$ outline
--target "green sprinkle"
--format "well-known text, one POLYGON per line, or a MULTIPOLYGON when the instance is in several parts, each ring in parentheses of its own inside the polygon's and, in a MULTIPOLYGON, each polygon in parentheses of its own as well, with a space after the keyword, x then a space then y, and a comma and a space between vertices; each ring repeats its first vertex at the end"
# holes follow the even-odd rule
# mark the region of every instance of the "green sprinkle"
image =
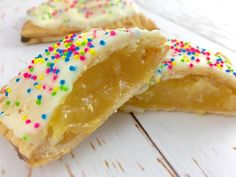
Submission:
POLYGON ((55 96, 57 93, 56 92, 52 92, 52 96, 55 96))
POLYGON ((6 101, 6 105, 8 106, 12 103, 9 101, 10 100, 6 101))
POLYGON ((18 101, 17 100, 15 104, 18 108, 20 106, 20 102, 18 101))
POLYGON ((25 135, 21 138, 25 141, 29 141, 30 139, 31 138, 27 135, 25 135))
POLYGON ((41 100, 37 100, 36 103, 37 105, 41 105, 42 101, 41 100))

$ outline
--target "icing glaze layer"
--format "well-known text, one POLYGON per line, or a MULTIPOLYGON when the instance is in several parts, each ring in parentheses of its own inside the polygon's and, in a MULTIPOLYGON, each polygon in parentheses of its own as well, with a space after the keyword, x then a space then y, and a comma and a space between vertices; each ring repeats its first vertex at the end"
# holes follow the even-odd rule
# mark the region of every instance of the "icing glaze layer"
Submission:
POLYGON ((30 20, 36 25, 41 27, 50 28, 57 28, 60 26, 78 27, 81 29, 90 29, 94 27, 102 26, 113 22, 133 15, 137 13, 137 9, 132 0, 49 0, 46 2, 41 4, 40 6, 32 8, 28 13, 30 20))
POLYGON ((159 31, 148 31, 134 28, 132 29, 102 30, 93 30, 87 33, 69 35, 64 39, 59 42, 48 47, 44 52, 33 59, 28 67, 21 71, 17 77, 11 81, 9 85, 5 86, 1 91, 0 98, 0 120, 8 129, 12 130, 15 136, 21 138, 28 140, 30 137, 38 135, 48 123, 54 111, 59 105, 63 103, 66 97, 72 90, 73 85, 78 78, 89 68, 107 59, 113 52, 124 48, 129 45, 135 45, 139 39, 154 35, 161 36, 159 31))
POLYGON ((170 39, 166 42, 170 49, 166 57, 159 66, 157 73, 158 81, 165 80, 172 78, 180 78, 192 73, 195 73, 200 75, 205 72, 209 73, 214 71, 223 77, 230 79, 235 80, 236 75, 236 71, 233 67, 229 60, 223 55, 219 51, 218 53, 214 53, 206 49, 196 46, 192 45, 191 43, 182 41, 177 39, 170 39))

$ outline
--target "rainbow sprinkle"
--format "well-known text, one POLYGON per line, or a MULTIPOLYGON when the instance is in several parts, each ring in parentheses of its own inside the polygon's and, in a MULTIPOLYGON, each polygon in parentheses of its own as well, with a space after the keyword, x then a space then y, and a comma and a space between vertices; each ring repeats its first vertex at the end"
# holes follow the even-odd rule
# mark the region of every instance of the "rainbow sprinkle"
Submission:
MULTIPOLYGON (((116 30, 93 30, 87 33, 73 34, 68 35, 62 40, 44 50, 44 53, 39 55, 33 59, 28 67, 24 70, 7 86, 2 89, 0 93, 0 97, 4 98, 4 102, 0 102, 0 115, 1 119, 8 118, 3 115, 8 114, 17 119, 23 125, 27 127, 26 130, 38 130, 44 125, 53 112, 52 108, 52 104, 58 104, 58 101, 53 101, 58 99, 59 100, 73 88, 73 78, 77 78, 79 73, 83 72, 85 69, 87 64, 91 62, 91 59, 95 60, 101 58, 96 55, 113 40, 119 34, 128 34, 131 38, 139 34, 138 29, 129 30, 127 29, 118 29, 116 30), (20 119, 16 118, 20 116, 20 119)), ((23 132, 22 137, 25 140, 29 140, 29 136, 23 132)))
POLYGON ((224 56, 220 53, 213 53, 207 50, 208 49, 201 48, 198 46, 194 46, 190 43, 175 39, 168 39, 167 44, 170 48, 169 52, 166 59, 161 63, 157 71, 157 74, 160 79, 162 75, 165 71, 166 72, 172 71, 175 67, 180 66, 187 67, 188 69, 192 69, 199 66, 203 67, 207 67, 211 69, 216 69, 236 77, 236 70, 234 70, 232 66, 224 56))

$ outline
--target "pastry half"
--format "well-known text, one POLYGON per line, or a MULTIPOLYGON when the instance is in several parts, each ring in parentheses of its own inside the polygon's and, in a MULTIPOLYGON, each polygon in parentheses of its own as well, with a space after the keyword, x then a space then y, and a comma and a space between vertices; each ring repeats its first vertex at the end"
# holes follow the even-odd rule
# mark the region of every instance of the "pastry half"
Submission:
POLYGON ((128 102, 123 108, 124 110, 129 111, 142 112, 146 110, 153 110, 151 111, 160 110, 193 112, 201 114, 211 113, 215 114, 230 115, 236 116, 236 71, 233 67, 229 59, 220 53, 214 53, 202 48, 195 46, 190 43, 174 39, 167 42, 170 48, 166 58, 159 66, 157 73, 159 82, 153 86, 146 92, 135 97, 128 102))
POLYGON ((57 43, 47 48, 43 53, 34 58, 29 66, 24 70, 6 86, 2 89, 0 97, 0 130, 6 137, 16 148, 19 153, 20 157, 32 166, 38 166, 59 158, 63 155, 68 152, 94 131, 114 112, 134 95, 139 93, 149 86, 151 80, 156 80, 155 71, 162 58, 166 54, 165 45, 165 39, 158 30, 151 32, 135 28, 133 29, 99 30, 93 30, 87 33, 69 35, 64 39, 57 43))
POLYGON ((23 43, 31 44, 35 43, 52 42, 57 41, 62 38, 71 33, 88 31, 93 28, 98 28, 111 29, 123 27, 129 28, 134 27, 138 27, 144 29, 152 30, 157 29, 156 25, 152 21, 141 14, 136 6, 132 0, 102 0, 98 1, 96 0, 76 1, 72 0, 66 1, 53 1, 49 0, 36 7, 35 7, 28 12, 29 19, 23 26, 21 33, 21 39, 23 43))

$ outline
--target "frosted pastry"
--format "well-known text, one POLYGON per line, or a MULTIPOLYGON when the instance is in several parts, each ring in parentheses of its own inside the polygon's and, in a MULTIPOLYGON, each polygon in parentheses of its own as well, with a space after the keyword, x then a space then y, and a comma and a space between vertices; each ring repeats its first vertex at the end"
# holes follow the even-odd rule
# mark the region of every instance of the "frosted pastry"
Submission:
POLYGON ((0 97, 0 130, 18 150, 20 157, 32 166, 38 166, 59 158, 77 145, 82 140, 93 132, 114 112, 134 95, 139 93, 149 86, 149 81, 156 80, 155 71, 162 58, 166 54, 165 45, 165 39, 158 30, 151 32, 135 28, 133 29, 101 30, 93 30, 87 33, 69 35, 63 40, 47 48, 44 53, 34 58, 29 66, 20 72, 18 76, 2 89, 0 97))
POLYGON ((214 53, 207 50, 183 41, 172 39, 167 42, 170 49, 164 61, 159 66, 157 73, 159 82, 153 86, 146 92, 135 97, 128 102, 123 108, 127 111, 133 111, 142 112, 146 110, 162 110, 173 111, 177 110, 180 111, 193 112, 201 114, 211 113, 216 114, 231 115, 236 116, 236 70, 225 56, 220 53, 214 53))
POLYGON ((22 42, 30 44, 35 43, 50 42, 57 41, 66 35, 71 33, 88 31, 93 28, 98 28, 111 29, 123 27, 129 28, 132 27, 137 27, 145 29, 152 30, 157 28, 155 24, 149 19, 140 13, 138 9, 132 0, 48 0, 43 3, 37 7, 32 8, 28 13, 29 20, 23 26, 21 34, 22 38, 22 42))

